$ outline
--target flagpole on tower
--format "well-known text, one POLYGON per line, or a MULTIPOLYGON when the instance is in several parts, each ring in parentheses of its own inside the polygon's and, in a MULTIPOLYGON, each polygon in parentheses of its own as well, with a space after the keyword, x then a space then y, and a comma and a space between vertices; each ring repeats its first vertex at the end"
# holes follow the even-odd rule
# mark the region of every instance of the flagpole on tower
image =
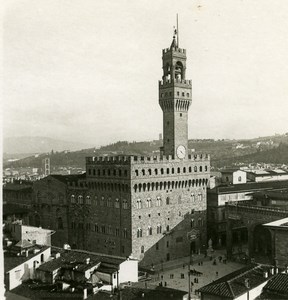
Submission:
POLYGON ((179 46, 179 34, 178 21, 178 12, 177 14, 177 49, 179 46))

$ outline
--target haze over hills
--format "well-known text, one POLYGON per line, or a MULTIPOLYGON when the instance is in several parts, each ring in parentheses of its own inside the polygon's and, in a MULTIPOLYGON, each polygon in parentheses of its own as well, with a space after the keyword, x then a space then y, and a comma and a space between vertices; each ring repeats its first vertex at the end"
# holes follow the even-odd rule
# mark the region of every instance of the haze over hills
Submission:
MULTIPOLYGON (((192 151, 209 153, 211 156, 211 165, 217 167, 227 166, 241 162, 246 163, 255 162, 288 164, 288 135, 285 134, 248 140, 221 140, 205 139, 189 140, 189 149, 193 149, 192 151)), ((61 150, 55 150, 60 148, 52 147, 56 144, 44 146, 49 147, 50 151, 45 151, 46 154, 37 156, 31 156, 12 162, 4 161, 4 167, 39 167, 44 156, 48 153, 51 161, 51 166, 58 167, 62 166, 85 167, 85 157, 90 156, 113 155, 140 155, 142 156, 159 154, 159 147, 163 145, 161 140, 146 142, 133 142, 121 141, 97 148, 91 147, 76 151, 67 151, 69 143, 65 143, 66 147, 61 150)))
POLYGON ((51 150, 56 151, 62 151, 67 150, 74 151, 93 147, 93 145, 86 144, 77 142, 60 140, 44 137, 32 137, 25 136, 21 137, 14 137, 4 138, 3 145, 3 151, 4 155, 17 154, 27 154, 44 153, 51 152, 51 150))

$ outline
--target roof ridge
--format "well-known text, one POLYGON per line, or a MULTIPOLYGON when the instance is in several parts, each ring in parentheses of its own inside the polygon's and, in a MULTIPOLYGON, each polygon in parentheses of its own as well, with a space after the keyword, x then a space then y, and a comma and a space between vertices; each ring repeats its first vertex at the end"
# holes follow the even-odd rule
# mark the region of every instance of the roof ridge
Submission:
POLYGON ((235 297, 235 295, 232 288, 230 284, 230 281, 227 281, 226 284, 228 285, 228 289, 229 289, 231 294, 232 294, 233 297, 235 297))

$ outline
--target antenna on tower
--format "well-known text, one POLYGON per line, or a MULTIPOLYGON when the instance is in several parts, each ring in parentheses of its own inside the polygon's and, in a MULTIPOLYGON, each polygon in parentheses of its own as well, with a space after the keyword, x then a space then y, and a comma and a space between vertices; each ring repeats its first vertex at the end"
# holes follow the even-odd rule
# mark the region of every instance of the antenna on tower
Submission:
POLYGON ((179 34, 178 21, 178 12, 177 15, 177 30, 176 28, 177 32, 177 49, 179 46, 179 34))

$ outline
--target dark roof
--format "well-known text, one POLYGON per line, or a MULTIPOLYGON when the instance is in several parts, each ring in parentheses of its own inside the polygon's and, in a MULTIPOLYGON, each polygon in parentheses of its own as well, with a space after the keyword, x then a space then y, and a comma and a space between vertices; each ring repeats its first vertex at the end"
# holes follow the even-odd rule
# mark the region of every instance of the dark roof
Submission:
POLYGON ((241 269, 231 273, 199 289, 200 292, 204 294, 209 294, 216 295, 221 297, 230 298, 234 298, 239 296, 247 292, 247 288, 245 285, 245 280, 249 279, 250 290, 256 287, 267 280, 269 278, 264 278, 263 274, 266 270, 269 273, 271 266, 268 266, 253 264, 245 267, 241 269))
MULTIPOLYGON (((129 300, 147 299, 150 300, 168 300, 166 299, 183 300, 183 295, 188 293, 183 291, 162 287, 156 287, 153 289, 148 288, 146 289, 142 288, 128 287, 121 291, 122 299, 129 300), (141 298, 143 293, 145 294, 145 298, 141 298)), ((81 290, 72 293, 64 291, 65 292, 52 292, 48 289, 29 289, 29 283, 21 283, 23 284, 10 291, 11 293, 25 297, 29 299, 37 300, 41 299, 45 300, 50 299, 76 299, 83 300, 83 293, 81 290)), ((93 295, 89 293, 88 294, 87 300, 97 299, 98 300, 115 300, 119 299, 117 294, 112 295, 109 293, 103 292, 99 292, 93 295)))
POLYGON ((29 185, 25 184, 20 184, 8 183, 4 185, 3 186, 3 191, 21 191, 21 192, 23 191, 32 192, 32 184, 29 185))
POLYGON ((288 299, 288 274, 286 273, 280 273, 278 274, 270 280, 269 280, 267 284, 265 285, 264 290, 271 293, 281 294, 282 295, 286 295, 288 299))
POLYGON ((268 191, 264 192, 264 191, 252 193, 255 198, 261 199, 266 198, 264 199, 281 200, 288 200, 288 190, 286 189, 276 191, 278 192, 273 191, 268 191))
POLYGON ((16 254, 11 254, 7 252, 5 253, 4 254, 4 267, 5 273, 8 272, 16 267, 21 264, 29 260, 35 256, 49 248, 49 246, 42 246, 36 245, 28 250, 30 251, 28 257, 25 256, 27 255, 19 256, 14 255, 16 254), (36 253, 33 253, 34 248, 35 249, 39 249, 40 251, 36 253))
POLYGON ((230 168, 228 169, 223 169, 219 171, 222 173, 233 173, 237 171, 239 171, 246 172, 240 169, 234 168, 236 169, 230 168))
POLYGON ((281 181, 258 182, 250 182, 241 184, 229 185, 224 185, 216 187, 207 191, 210 193, 222 194, 234 192, 243 192, 247 191, 247 192, 251 191, 268 190, 272 190, 278 188, 287 188, 288 186, 288 180, 283 180, 281 181))
POLYGON ((52 247, 54 253, 59 251, 60 257, 45 263, 39 266, 39 270, 48 271, 46 272, 51 272, 58 269, 62 267, 67 269, 69 266, 73 267, 77 267, 77 271, 82 272, 86 271, 86 270, 91 268, 101 262, 100 269, 105 270, 109 273, 113 273, 117 270, 119 265, 127 259, 123 257, 112 256, 95 253, 82 250, 65 250, 61 248, 52 247), (89 258, 90 260, 89 264, 86 264, 86 259, 89 258))
POLYGON ((17 214, 22 214, 27 213, 28 215, 29 209, 25 208, 24 208, 16 204, 3 204, 3 216, 17 214))
POLYGON ((78 180, 85 179, 86 177, 86 173, 81 174, 65 175, 55 175, 51 174, 50 176, 55 179, 60 181, 64 183, 67 183, 78 182, 78 180))

